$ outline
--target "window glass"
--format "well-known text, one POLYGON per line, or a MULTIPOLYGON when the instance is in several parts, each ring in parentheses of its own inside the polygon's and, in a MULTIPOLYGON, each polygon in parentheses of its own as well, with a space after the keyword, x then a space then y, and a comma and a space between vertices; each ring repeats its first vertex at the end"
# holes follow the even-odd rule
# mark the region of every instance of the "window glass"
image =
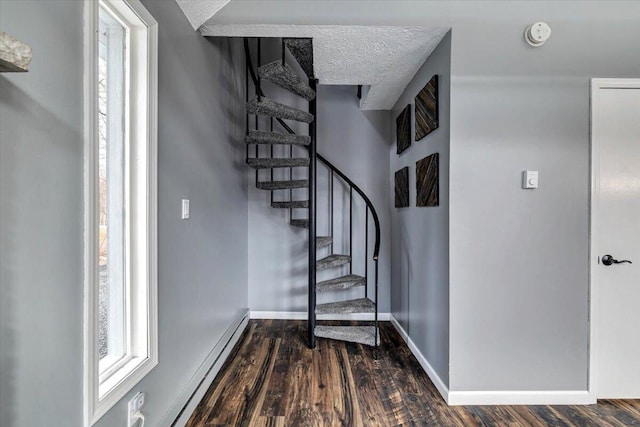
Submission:
POLYGON ((99 249, 98 253, 99 277, 98 287, 99 303, 99 315, 98 330, 100 370, 101 374, 110 369, 127 355, 126 312, 127 271, 126 260, 126 226, 127 208, 125 187, 126 183, 126 161, 127 131, 126 109, 127 65, 126 57, 127 45, 127 29, 107 10, 101 7, 99 11, 98 107, 98 201, 99 249))

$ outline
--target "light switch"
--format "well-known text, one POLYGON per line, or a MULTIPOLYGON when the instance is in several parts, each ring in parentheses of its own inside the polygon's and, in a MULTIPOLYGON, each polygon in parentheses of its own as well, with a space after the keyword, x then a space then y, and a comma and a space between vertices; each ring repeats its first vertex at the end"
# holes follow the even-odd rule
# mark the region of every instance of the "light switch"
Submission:
POLYGON ((182 199, 182 204, 181 219, 189 219, 190 215, 190 203, 189 199, 182 199))
POLYGON ((523 189, 537 189, 539 181, 538 176, 539 178, 539 172, 537 171, 524 171, 523 174, 523 189))

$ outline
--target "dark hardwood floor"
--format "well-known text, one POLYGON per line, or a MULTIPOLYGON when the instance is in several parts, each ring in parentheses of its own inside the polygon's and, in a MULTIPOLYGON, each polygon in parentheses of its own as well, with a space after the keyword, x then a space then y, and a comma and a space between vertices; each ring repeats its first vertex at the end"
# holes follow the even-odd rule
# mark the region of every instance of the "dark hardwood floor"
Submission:
POLYGON ((401 426, 640 426, 640 401, 603 401, 596 405, 584 406, 486 406, 448 407, 390 322, 381 322, 382 343, 375 361, 372 348, 362 345, 319 339, 317 349, 309 350, 305 343, 306 323, 301 321, 251 320, 241 339, 189 421, 187 427, 238 426, 343 426, 350 427, 401 426))

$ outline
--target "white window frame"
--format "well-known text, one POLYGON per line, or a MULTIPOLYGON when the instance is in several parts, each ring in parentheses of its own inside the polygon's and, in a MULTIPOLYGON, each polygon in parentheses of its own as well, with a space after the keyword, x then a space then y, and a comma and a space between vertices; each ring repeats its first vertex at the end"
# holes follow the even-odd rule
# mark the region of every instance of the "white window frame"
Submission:
POLYGON ((157 67, 158 24, 138 0, 84 0, 85 43, 84 52, 84 111, 85 211, 84 280, 85 284, 84 331, 84 411, 85 425, 92 425, 129 392, 146 375, 158 364, 157 269, 157 67), (132 180, 127 187, 130 210, 128 237, 132 248, 128 261, 131 266, 128 300, 130 317, 127 322, 129 326, 131 354, 113 367, 108 374, 100 376, 98 341, 98 121, 98 18, 101 3, 122 17, 135 17, 145 24, 131 29, 130 36, 131 50, 127 52, 130 66, 129 103, 129 174, 132 180))

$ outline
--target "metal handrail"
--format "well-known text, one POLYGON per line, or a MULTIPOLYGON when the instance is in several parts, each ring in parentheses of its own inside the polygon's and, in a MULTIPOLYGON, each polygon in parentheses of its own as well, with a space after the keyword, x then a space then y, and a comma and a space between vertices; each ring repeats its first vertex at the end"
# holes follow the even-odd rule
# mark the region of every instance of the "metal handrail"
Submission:
MULTIPOLYGON (((366 252, 368 248, 368 215, 370 210, 374 220, 376 237, 373 254, 375 278, 375 314, 374 343, 377 351, 379 338, 378 297, 379 282, 378 271, 378 261, 380 245, 380 227, 378 215, 371 201, 362 190, 341 171, 325 158, 316 152, 316 119, 309 126, 311 141, 310 147, 304 146, 309 152, 310 163, 309 168, 309 287, 309 316, 308 320, 309 348, 315 348, 315 336, 314 332, 316 321, 315 315, 316 297, 315 293, 316 273, 315 265, 316 255, 316 222, 315 202, 316 192, 316 161, 320 160, 330 171, 331 181, 330 185, 331 189, 330 203, 331 207, 331 237, 333 237, 333 182, 335 173, 349 186, 350 210, 350 237, 349 241, 351 257, 352 253, 352 233, 353 189, 357 192, 364 201, 367 207, 365 215, 365 280, 367 284, 365 288, 365 297, 367 297, 368 289, 368 269, 366 252)), ((245 73, 246 85, 246 95, 248 99, 248 75, 250 74, 255 88, 258 101, 264 96, 260 83, 259 77, 255 75, 250 52, 248 38, 244 38, 244 45, 246 64, 249 73, 245 73)), ((283 120, 276 118, 277 122, 290 134, 296 134, 283 120)), ((309 102, 310 112, 316 117, 316 99, 309 102)), ((317 80, 310 78, 309 83, 315 92, 317 89, 317 80)), ((258 39, 258 65, 260 65, 260 39, 258 39)), ((283 65, 285 61, 284 40, 282 57, 283 65)), ((352 259, 348 271, 352 272, 352 259)), ((288 154, 292 157, 292 145, 288 154)), ((289 200, 293 200, 291 188, 289 200)), ((273 130, 273 116, 271 122, 271 130, 273 130)), ((273 182, 273 170, 271 170, 271 179, 273 182)), ((256 170, 256 184, 258 181, 258 174, 256 170)), ((256 157, 258 157, 258 149, 256 145, 256 157)), ((290 218, 292 218, 292 208, 290 208, 290 218)), ((273 158, 273 145, 270 152, 273 158)), ((273 203, 273 190, 270 197, 273 203)), ((330 247, 333 253, 333 241, 330 247)), ((258 128, 258 123, 256 119, 256 131, 258 128)))
MULTIPOLYGON (((373 260, 377 261, 379 256, 380 244, 380 227, 378 215, 372 203, 365 193, 350 179, 334 165, 321 155, 317 153, 317 159, 321 161, 328 168, 335 173, 361 196, 365 203, 369 208, 373 217, 375 226, 375 232, 376 236, 374 245, 373 260)), ((248 39, 244 38, 244 47, 246 63, 252 80, 257 89, 258 96, 265 96, 262 90, 259 86, 259 80, 253 68, 248 39)), ((274 119, 290 134, 296 134, 281 118, 274 119)))

